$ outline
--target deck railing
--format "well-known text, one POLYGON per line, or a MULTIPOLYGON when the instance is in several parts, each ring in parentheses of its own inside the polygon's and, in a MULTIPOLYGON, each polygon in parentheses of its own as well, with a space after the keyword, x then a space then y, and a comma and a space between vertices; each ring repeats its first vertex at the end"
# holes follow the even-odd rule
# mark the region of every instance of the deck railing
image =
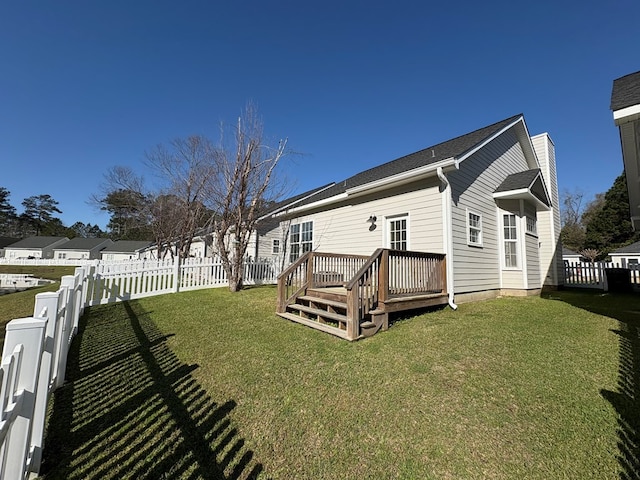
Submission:
POLYGON ((446 262, 444 254, 378 249, 369 257, 364 256, 307 252, 282 273, 278 279, 278 302, 277 311, 281 313, 309 288, 320 287, 345 286, 347 294, 347 334, 350 339, 359 337, 360 321, 377 308, 380 302, 399 297, 422 294, 446 293, 446 262))

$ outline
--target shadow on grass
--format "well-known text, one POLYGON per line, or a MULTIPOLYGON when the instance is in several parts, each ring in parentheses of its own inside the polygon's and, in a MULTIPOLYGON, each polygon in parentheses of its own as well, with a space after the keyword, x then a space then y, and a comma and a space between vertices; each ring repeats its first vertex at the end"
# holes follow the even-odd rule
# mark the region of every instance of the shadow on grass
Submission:
POLYGON ((84 317, 70 351, 65 385, 55 392, 45 446, 42 473, 46 478, 119 479, 125 478, 172 479, 221 479, 258 478, 264 467, 257 463, 232 424, 230 414, 236 405, 233 400, 217 405, 191 375, 198 366, 182 364, 166 344, 168 336, 163 335, 152 322, 149 312, 144 312, 137 302, 123 302, 109 307, 100 307, 84 317))
POLYGON ((620 478, 624 480, 640 479, 640 294, 614 294, 598 292, 572 291, 562 291, 550 294, 549 298, 562 300, 572 305, 619 321, 619 329, 613 331, 619 338, 619 359, 618 392, 601 389, 601 395, 612 404, 618 414, 618 445, 619 451, 618 460, 622 468, 620 478))

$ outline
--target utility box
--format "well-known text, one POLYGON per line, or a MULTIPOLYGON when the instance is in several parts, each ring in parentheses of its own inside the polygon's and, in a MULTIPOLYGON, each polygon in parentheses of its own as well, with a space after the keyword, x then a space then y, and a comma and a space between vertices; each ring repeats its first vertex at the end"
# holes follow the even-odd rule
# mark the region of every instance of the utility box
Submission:
POLYGON ((608 291, 613 292, 632 292, 631 273, 629 269, 623 268, 605 268, 605 274, 607 278, 608 291))

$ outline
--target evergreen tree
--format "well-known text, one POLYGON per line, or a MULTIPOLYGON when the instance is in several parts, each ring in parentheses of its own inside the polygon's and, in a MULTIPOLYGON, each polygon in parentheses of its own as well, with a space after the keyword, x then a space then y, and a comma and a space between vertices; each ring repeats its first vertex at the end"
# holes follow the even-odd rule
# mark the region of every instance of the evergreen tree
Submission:
POLYGON ((15 207, 12 206, 9 201, 10 193, 6 188, 0 186, 0 235, 5 236, 13 236, 17 217, 15 207))
POLYGON ((613 186, 605 194, 601 203, 591 212, 587 219, 586 228, 585 247, 598 250, 604 254, 622 246, 632 243, 640 238, 638 233, 634 232, 631 224, 628 194, 625 173, 615 179, 613 186))
MULTIPOLYGON (((58 202, 46 193, 41 195, 32 196, 25 199, 22 203, 25 209, 24 213, 20 216, 33 227, 36 235, 40 235, 47 223, 60 219, 53 217, 53 213, 63 213, 58 207, 58 202)), ((60 227, 56 224, 49 230, 55 230, 60 227)))

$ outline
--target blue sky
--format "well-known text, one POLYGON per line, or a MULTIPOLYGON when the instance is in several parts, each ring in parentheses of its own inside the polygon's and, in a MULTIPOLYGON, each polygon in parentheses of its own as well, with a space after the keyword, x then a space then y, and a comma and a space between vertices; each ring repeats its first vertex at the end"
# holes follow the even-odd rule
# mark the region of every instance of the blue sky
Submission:
POLYGON ((158 144, 195 133, 218 139, 220 121, 232 122, 249 100, 258 105, 269 138, 288 137, 290 148, 300 153, 285 163, 294 192, 313 188, 523 112, 531 135, 547 131, 555 142, 560 189, 581 189, 589 195, 606 191, 623 169, 619 140, 609 107, 613 79, 640 70, 637 30, 640 7, 638 0, 503 2, 437 2, 273 1, 218 2, 208 1, 113 1, 5 2, 0 15, 0 185, 11 190, 11 203, 20 210, 24 197, 47 193, 59 202, 64 224, 80 221, 105 225, 109 218, 86 203, 111 165, 127 165, 142 173, 144 154, 158 144))

